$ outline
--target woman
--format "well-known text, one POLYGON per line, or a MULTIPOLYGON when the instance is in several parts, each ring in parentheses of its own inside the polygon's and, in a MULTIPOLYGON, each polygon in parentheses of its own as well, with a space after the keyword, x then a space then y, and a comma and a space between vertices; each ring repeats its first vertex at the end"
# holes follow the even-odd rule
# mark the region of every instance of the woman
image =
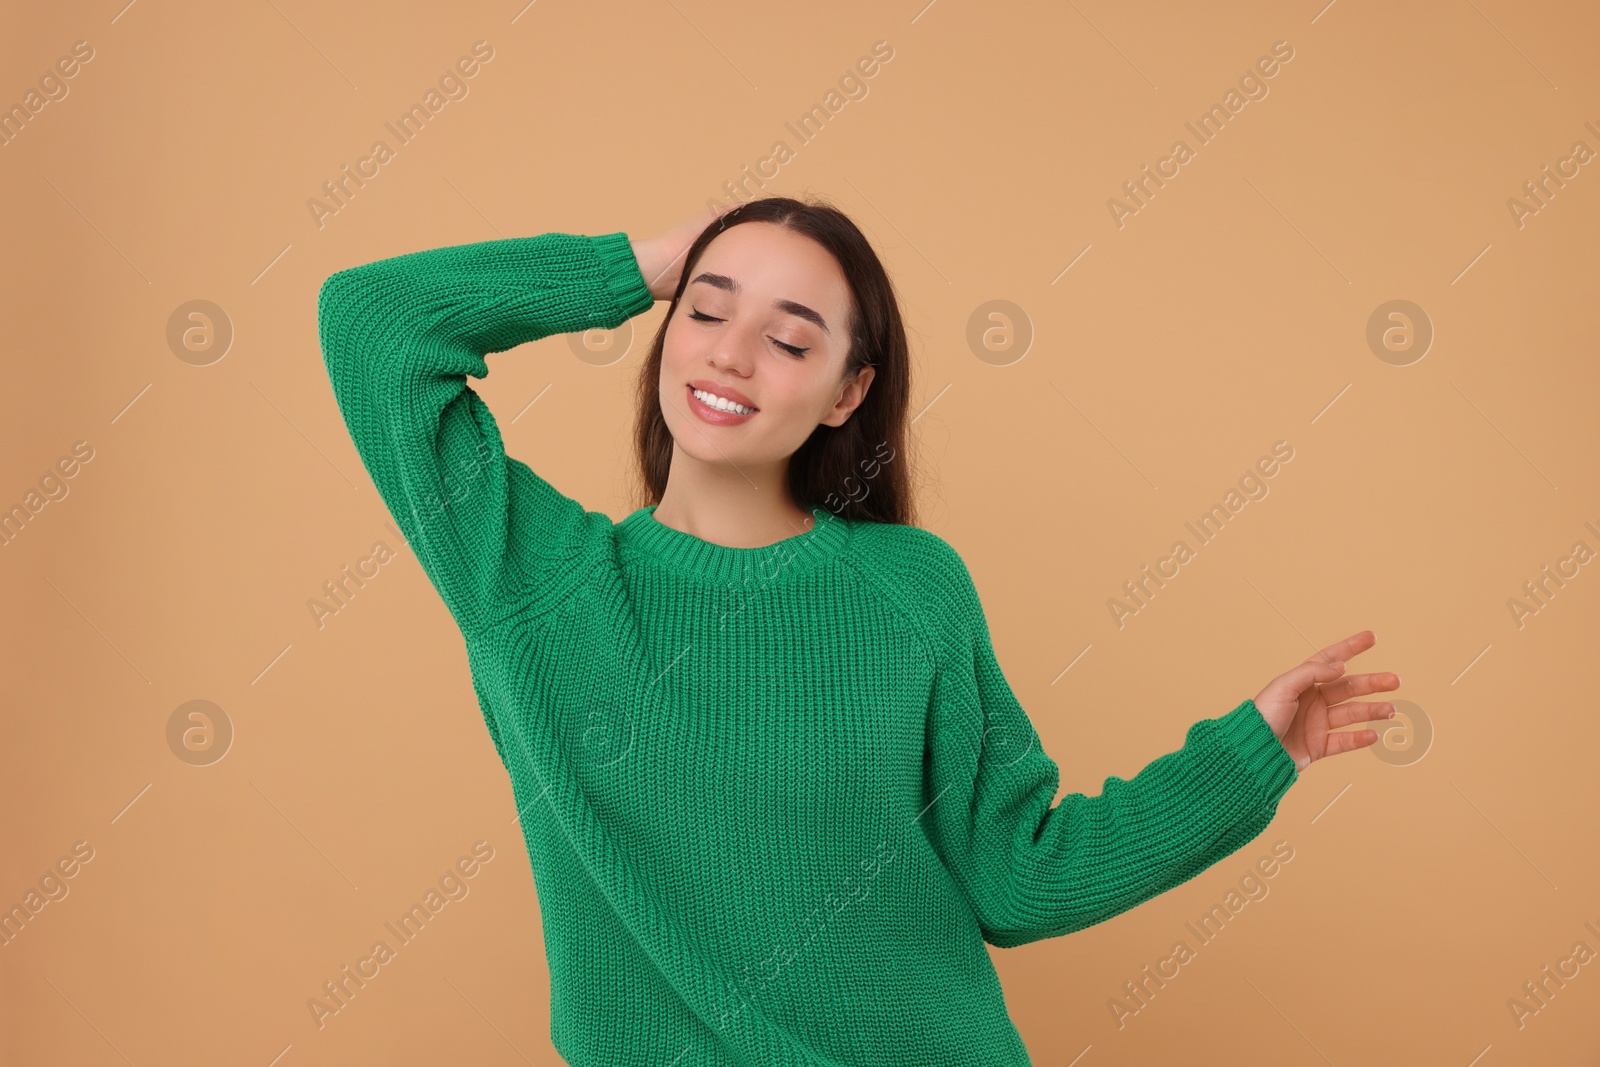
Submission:
MULTIPOLYGON (((515 794, 538 895, 551 978, 551 1039, 571 1064, 670 1064, 1029 1064, 984 944, 1015 946, 1097 924, 1189 879, 1262 833, 1284 793, 1310 761, 1374 744, 1376 732, 1330 730, 1393 715, 1392 704, 1344 701, 1399 686, 1395 674, 1343 675, 1345 662, 1374 644, 1369 630, 1322 650, 1222 716, 1194 723, 1183 746, 1095 796, 1073 793, 1054 803, 1060 777, 1001 673, 972 578, 954 548, 912 524, 904 446, 910 385, 907 344, 891 283, 863 235, 831 207, 772 198, 705 213, 652 240, 550 233, 414 252, 332 274, 319 293, 320 336, 335 395, 364 464, 464 635, 477 699, 515 794), (618 326, 658 300, 670 302, 640 376, 637 451, 648 503, 617 523, 567 497, 504 450, 496 421, 465 379, 487 375, 486 356, 553 334, 618 326)), ((553 397, 547 404, 589 404, 582 395, 553 397)))

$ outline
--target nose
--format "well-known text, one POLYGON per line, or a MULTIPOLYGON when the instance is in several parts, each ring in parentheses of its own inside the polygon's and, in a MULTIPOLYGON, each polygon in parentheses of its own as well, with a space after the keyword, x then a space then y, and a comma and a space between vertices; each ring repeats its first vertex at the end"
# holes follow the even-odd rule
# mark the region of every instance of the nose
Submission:
POLYGON ((708 352, 708 362, 711 366, 747 378, 752 368, 753 356, 759 339, 747 336, 747 332, 736 327, 725 326, 708 352))

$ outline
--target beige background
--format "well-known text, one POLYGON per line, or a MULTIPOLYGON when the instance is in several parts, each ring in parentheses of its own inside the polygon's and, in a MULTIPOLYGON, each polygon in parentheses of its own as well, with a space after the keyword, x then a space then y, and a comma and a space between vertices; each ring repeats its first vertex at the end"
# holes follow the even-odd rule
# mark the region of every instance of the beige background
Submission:
MULTIPOLYGON (((1582 143, 1600 151, 1596 20, 1589 5, 1506 3, 1194 5, 912 3, 786 7, 679 0, 630 4, 111 3, 8 6, 0 32, 0 104, 19 103, 79 40, 94 54, 0 151, 7 370, 0 507, 65 484, 0 551, 6 618, 0 906, 21 904, 79 841, 93 854, 0 953, 5 1064, 554 1064, 538 906, 506 779, 476 707, 459 634, 377 497, 340 420, 316 342, 315 295, 331 271, 409 250, 547 231, 651 235, 689 216, 783 140, 793 152, 766 191, 828 195, 866 230, 902 288, 917 359, 915 449, 924 524, 960 549, 979 584, 1002 664, 1073 792, 1129 775, 1323 645, 1369 627, 1379 642, 1352 667, 1401 673, 1405 736, 1309 768, 1262 837, 1191 882, 1099 927, 995 955, 1015 1020, 1039 1065, 1180 1063, 1594 1065, 1600 1055, 1600 956, 1518 1023, 1507 1003, 1575 950, 1600 953, 1595 673, 1600 567, 1591 561, 1519 626, 1509 602, 1581 543, 1600 551, 1595 404, 1600 162, 1589 162, 1520 227, 1507 202, 1582 143), (306 1005, 481 840, 494 854, 417 940, 320 1029, 306 1005), (426 128, 320 228, 306 205, 480 39, 495 53, 426 128), (1279 442, 1294 459, 1120 629, 1108 605, 1279 442), (1280 840, 1295 851, 1255 899, 1120 1028, 1107 1003, 1158 960, 1280 840), (195 766, 168 737, 173 714, 189 700, 212 701, 235 733, 222 759, 195 766), (1281 40, 1294 53, 1208 145, 1187 129, 1281 40), (1390 300, 1411 300, 1433 326, 1432 347, 1378 358, 1367 323, 1390 300), (167 324, 191 300, 214 301, 233 329, 231 346, 178 358, 167 324), (879 40, 894 51, 809 144, 785 126, 819 103, 879 40), (1195 157, 1120 228, 1107 203, 1183 138, 1195 157), (307 603, 381 541, 398 554, 320 629, 307 603), (973 349, 968 324, 993 299, 1015 304, 1030 348, 973 349), (82 440, 94 455, 58 484, 46 476, 82 440)), ((581 357, 559 336, 495 357, 481 390, 512 450, 586 506, 626 515, 630 383, 662 306, 638 318, 627 354, 581 357)))

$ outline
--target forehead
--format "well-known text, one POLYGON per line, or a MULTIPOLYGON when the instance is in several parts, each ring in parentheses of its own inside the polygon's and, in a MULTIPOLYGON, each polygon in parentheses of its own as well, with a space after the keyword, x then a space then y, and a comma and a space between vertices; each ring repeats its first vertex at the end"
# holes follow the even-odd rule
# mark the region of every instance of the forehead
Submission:
POLYGON ((755 222, 736 225, 719 234, 707 246, 691 274, 691 279, 703 272, 712 272, 732 278, 741 288, 739 299, 754 297, 765 303, 772 299, 794 300, 816 308, 833 321, 842 320, 849 300, 849 288, 836 260, 814 240, 774 224, 755 222))

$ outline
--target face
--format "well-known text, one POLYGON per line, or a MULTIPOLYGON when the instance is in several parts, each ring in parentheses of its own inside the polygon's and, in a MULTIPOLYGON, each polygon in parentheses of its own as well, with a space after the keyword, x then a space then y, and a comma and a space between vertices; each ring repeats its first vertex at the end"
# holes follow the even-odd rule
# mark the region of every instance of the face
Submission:
POLYGON ((784 464, 821 424, 841 426, 864 397, 874 371, 865 367, 850 384, 841 380, 849 345, 847 316, 851 307, 850 290, 836 261, 815 241, 774 224, 756 221, 730 227, 706 245, 667 327, 661 363, 660 400, 664 417, 675 443, 675 457, 740 468, 784 464), (716 397, 736 403, 751 414, 723 409, 716 397))

